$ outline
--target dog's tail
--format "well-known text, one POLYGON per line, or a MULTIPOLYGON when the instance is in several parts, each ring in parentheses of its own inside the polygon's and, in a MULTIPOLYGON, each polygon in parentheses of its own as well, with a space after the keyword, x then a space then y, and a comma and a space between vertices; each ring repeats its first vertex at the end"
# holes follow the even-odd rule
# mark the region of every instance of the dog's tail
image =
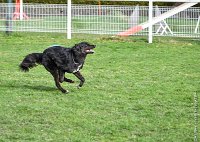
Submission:
POLYGON ((42 59, 43 53, 33 53, 28 55, 27 55, 19 66, 21 70, 26 72, 30 70, 28 69, 35 67, 37 62, 37 64, 40 64, 42 63, 42 59))

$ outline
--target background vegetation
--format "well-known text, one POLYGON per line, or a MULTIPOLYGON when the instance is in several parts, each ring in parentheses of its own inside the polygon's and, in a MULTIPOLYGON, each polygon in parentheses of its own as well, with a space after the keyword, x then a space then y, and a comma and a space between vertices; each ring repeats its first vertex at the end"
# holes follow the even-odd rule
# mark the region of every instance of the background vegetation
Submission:
MULTIPOLYGON (((66 4, 67 0, 58 0, 60 1, 56 0, 24 0, 25 3, 42 3, 57 4, 66 4)), ((148 5, 148 2, 117 2, 101 1, 102 6, 103 4, 110 5, 138 5, 136 4, 143 5, 148 5)), ((73 2, 72 0, 73 4, 98 4, 98 1, 96 0, 73 0, 73 2)), ((157 2, 154 4, 158 5, 162 5, 165 6, 163 5, 167 6, 175 4, 173 3, 169 3, 157 2)), ((7 0, 0 0, 0 2, 7 2, 7 0)), ((14 3, 14 0, 13 1, 14 3)))
MULTIPOLYGON (((104 5, 141 5, 143 6, 148 5, 148 2, 143 2, 145 1, 139 2, 140 1, 129 2, 125 1, 127 2, 115 2, 105 1, 101 1, 101 4, 104 5)), ((60 1, 56 0, 24 0, 25 3, 39 3, 54 4, 66 4, 67 0, 58 0, 60 1)), ((72 0, 72 3, 75 4, 95 4, 95 5, 99 4, 97 0, 72 0)), ((164 2, 154 2, 154 5, 163 6, 170 6, 182 4, 180 3, 164 2)), ((0 0, 0 3, 5 3, 8 1, 6 0, 0 0)), ((195 7, 200 6, 200 4, 194 5, 197 6, 195 7)), ((12 1, 15 2, 14 0, 12 1)))

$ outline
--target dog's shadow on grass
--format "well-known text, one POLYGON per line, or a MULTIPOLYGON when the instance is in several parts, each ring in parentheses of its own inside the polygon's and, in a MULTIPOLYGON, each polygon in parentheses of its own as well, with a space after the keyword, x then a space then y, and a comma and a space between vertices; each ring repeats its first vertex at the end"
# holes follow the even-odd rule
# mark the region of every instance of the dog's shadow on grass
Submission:
POLYGON ((47 86, 41 85, 43 86, 39 85, 32 86, 30 85, 22 85, 21 88, 26 89, 34 90, 39 91, 53 91, 58 90, 54 87, 47 86))
POLYGON ((48 92, 57 90, 56 87, 52 87, 43 85, 33 85, 35 86, 26 84, 25 85, 17 84, 13 84, 11 85, 0 85, 3 87, 15 90, 16 88, 16 90, 19 89, 25 90, 29 89, 27 90, 38 91, 44 91, 48 92))

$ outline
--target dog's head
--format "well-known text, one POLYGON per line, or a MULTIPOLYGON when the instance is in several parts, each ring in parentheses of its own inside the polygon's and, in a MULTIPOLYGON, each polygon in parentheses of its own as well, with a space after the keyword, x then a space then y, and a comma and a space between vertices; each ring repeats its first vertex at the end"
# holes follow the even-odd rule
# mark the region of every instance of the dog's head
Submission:
POLYGON ((75 53, 85 55, 89 54, 93 54, 94 52, 94 50, 93 49, 97 46, 93 45, 92 45, 86 42, 82 42, 78 44, 77 44, 72 48, 75 53))

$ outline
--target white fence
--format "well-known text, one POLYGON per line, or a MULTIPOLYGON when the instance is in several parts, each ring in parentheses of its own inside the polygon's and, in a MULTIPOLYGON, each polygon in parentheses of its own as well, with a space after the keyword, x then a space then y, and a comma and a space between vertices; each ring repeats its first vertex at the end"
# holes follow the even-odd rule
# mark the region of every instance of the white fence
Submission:
MULTIPOLYGON (((109 6, 105 5, 100 7, 97 5, 72 5, 72 33, 102 34, 108 34, 115 35, 132 27, 144 22, 148 20, 148 6, 109 6)), ((16 11, 15 5, 10 5, 10 10, 8 9, 9 5, 4 3, 0 3, 0 31, 4 31, 8 30, 24 32, 56 32, 67 33, 67 5, 53 4, 24 4, 23 9, 23 20, 20 20, 18 14, 16 11)), ((192 7, 158 23, 153 26, 153 32, 154 36, 167 36, 190 37, 200 37, 200 8, 196 7, 192 7)), ((154 6, 154 16, 157 16, 173 8, 174 7, 160 7, 154 6)), ((134 35, 148 35, 147 29, 140 31, 134 35)))

